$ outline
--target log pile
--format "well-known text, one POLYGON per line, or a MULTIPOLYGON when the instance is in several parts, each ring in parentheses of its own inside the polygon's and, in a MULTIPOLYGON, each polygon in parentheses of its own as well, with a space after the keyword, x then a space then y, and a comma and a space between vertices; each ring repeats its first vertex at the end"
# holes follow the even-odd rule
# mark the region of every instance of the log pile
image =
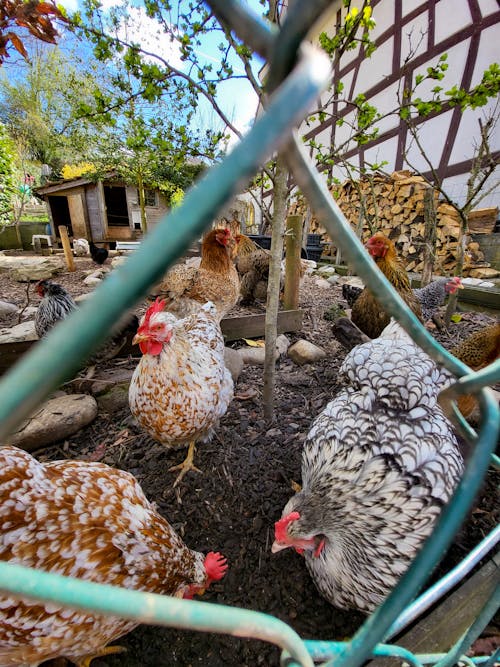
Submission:
MULTIPOLYGON (((381 231, 395 242, 400 254, 404 259, 408 271, 420 273, 423 268, 425 233, 424 201, 433 199, 436 211, 436 257, 433 274, 442 275, 453 275, 456 268, 456 255, 460 234, 460 218, 454 207, 439 200, 439 194, 423 178, 408 171, 398 171, 389 176, 377 174, 357 182, 347 181, 340 186, 336 185, 332 186, 331 191, 344 214, 364 243, 374 231, 381 231)), ((484 260, 484 256, 478 245, 468 235, 463 276, 482 277, 493 277, 493 273, 499 275, 484 260), (479 276, 479 268, 483 275, 479 276)), ((322 232, 325 236, 324 241, 330 241, 313 216, 310 232, 322 232)))

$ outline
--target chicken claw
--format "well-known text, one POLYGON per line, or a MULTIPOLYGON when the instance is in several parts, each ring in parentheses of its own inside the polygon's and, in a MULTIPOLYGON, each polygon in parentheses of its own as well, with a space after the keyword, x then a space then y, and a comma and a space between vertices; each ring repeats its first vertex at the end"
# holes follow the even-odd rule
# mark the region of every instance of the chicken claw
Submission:
POLYGON ((177 487, 186 473, 192 470, 197 472, 202 473, 202 471, 194 465, 195 442, 190 442, 188 452, 184 461, 180 464, 169 468, 169 471, 179 470, 181 471, 177 477, 174 483, 173 488, 177 487))
POLYGON ((97 658, 112 654, 122 653, 127 651, 127 648, 117 645, 106 647, 100 650, 96 653, 83 657, 77 662, 77 667, 90 667, 91 661, 97 658))

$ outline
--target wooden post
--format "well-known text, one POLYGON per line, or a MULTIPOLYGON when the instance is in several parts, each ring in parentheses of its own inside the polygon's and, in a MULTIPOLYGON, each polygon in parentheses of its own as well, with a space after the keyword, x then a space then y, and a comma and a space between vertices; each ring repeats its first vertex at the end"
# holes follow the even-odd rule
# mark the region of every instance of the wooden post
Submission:
POLYGON ((285 266, 285 278, 284 299, 283 308, 286 310, 294 310, 298 308, 299 296, 300 270, 300 262, 302 238, 302 228, 303 218, 299 215, 292 215, 287 218, 285 240, 286 259, 285 266))
POLYGON ((66 262, 68 271, 73 272, 75 271, 75 267, 74 260, 68 235, 66 226, 58 226, 58 230, 61 240, 63 247, 66 262))

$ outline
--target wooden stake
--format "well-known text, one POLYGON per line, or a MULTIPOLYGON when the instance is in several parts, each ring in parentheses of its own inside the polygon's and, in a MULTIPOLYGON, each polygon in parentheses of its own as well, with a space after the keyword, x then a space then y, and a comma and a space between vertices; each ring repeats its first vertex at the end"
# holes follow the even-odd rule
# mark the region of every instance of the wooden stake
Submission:
POLYGON ((63 247, 66 262, 67 266, 69 272, 75 272, 75 267, 74 260, 68 235, 66 226, 58 226, 58 230, 61 240, 63 247))
POLYGON ((283 306, 284 310, 294 310, 298 309, 299 295, 300 271, 300 261, 302 237, 302 229, 303 217, 299 215, 292 215, 287 218, 285 241, 286 256, 285 269, 285 278, 284 299, 283 306))

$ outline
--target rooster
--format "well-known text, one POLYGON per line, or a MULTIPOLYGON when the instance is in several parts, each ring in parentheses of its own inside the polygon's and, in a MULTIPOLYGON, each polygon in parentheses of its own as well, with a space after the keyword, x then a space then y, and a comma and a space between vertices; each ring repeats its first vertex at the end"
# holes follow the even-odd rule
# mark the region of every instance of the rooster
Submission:
MULTIPOLYGON (((79 307, 66 289, 60 285, 48 280, 41 280, 36 285, 36 291, 42 299, 35 315, 35 329, 39 338, 43 338, 54 325, 59 321, 66 318, 73 311, 79 307)), ((128 336, 137 330, 138 320, 136 315, 127 313, 115 326, 113 335, 95 351, 88 361, 89 364, 101 363, 117 356, 126 343, 128 336)))
POLYGON ((235 241, 229 228, 211 230, 204 238, 201 249, 201 262, 199 267, 180 265, 175 266, 167 272, 166 276, 155 291, 156 295, 165 299, 165 308, 181 317, 194 313, 206 302, 211 301, 215 305, 219 321, 239 301, 240 283, 238 274, 231 256, 235 241))
POLYGON ((179 319, 172 313, 163 310, 165 303, 159 299, 149 307, 141 321, 134 342, 139 344, 143 357, 134 371, 129 390, 129 401, 131 412, 144 429, 157 441, 169 448, 189 447, 186 461, 170 470, 181 469, 174 486, 178 485, 187 471, 196 469, 193 463, 196 440, 209 440, 220 418, 224 415, 233 396, 233 381, 224 361, 224 342, 215 307, 211 302, 199 307, 197 311, 185 318, 179 319))
POLYGON ((90 254, 93 261, 101 266, 106 261, 109 255, 109 251, 105 248, 100 247, 96 246, 92 241, 89 244, 90 254))
MULTIPOLYGON (((203 554, 188 548, 165 519, 155 510, 132 475, 101 463, 69 460, 41 463, 24 451, 11 446, 0 448, 0 560, 58 574, 135 590, 187 598, 203 593, 210 583, 223 577, 227 568, 226 559, 218 553, 203 554)), ((3 594, 0 598, 0 665, 37 665, 43 661, 63 656, 81 667, 89 665, 92 658, 119 651, 120 647, 105 647, 108 643, 132 630, 138 622, 84 611, 71 611, 54 604, 45 604, 25 599, 20 601, 3 594)))
MULTIPOLYGON (((374 259, 378 267, 403 299, 418 317, 421 318, 421 306, 410 286, 410 281, 406 271, 396 252, 394 244, 391 240, 381 233, 377 233, 369 239, 366 245, 370 254, 374 259)), ((367 335, 371 338, 377 338, 389 323, 391 317, 383 308, 369 289, 365 287, 353 305, 351 316, 354 323, 367 335)))
POLYGON ((437 402, 438 392, 452 381, 449 373, 439 370, 434 363, 412 340, 394 320, 378 339, 356 346, 345 359, 340 372, 349 383, 314 421, 306 439, 302 459, 302 489, 289 500, 275 526, 274 552, 291 547, 304 555, 307 567, 320 593, 332 604, 340 608, 371 612, 384 600, 406 570, 431 532, 443 505, 448 502, 463 470, 463 461, 451 424, 443 414, 437 402))
POLYGON ((35 284, 36 293, 42 298, 35 316, 35 329, 38 337, 43 338, 50 329, 59 321, 66 318, 71 312, 77 308, 76 302, 65 288, 58 284, 48 280, 41 280, 35 284))
MULTIPOLYGON (((422 314, 422 320, 426 322, 436 317, 438 309, 443 305, 447 296, 454 293, 459 289, 465 289, 459 277, 441 277, 420 288, 414 288, 413 291, 421 306, 422 314)), ((363 290, 359 287, 347 283, 342 285, 342 296, 351 309, 355 302, 363 290)))

